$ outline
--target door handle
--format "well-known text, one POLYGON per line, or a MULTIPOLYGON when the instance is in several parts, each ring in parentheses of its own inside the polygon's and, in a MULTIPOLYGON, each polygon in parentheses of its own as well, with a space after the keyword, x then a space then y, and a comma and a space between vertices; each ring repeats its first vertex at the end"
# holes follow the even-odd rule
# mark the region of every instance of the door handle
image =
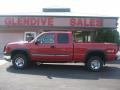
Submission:
POLYGON ((50 46, 50 48, 55 48, 55 46, 50 46))

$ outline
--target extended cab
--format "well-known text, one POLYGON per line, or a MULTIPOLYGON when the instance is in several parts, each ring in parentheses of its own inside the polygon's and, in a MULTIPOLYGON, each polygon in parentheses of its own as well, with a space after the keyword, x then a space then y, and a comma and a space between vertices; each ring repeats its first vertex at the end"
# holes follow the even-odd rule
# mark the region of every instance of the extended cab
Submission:
POLYGON ((92 71, 99 71, 107 61, 111 61, 116 60, 116 54, 118 50, 117 49, 117 45, 113 43, 90 43, 76 42, 76 41, 73 36, 72 32, 43 32, 30 42, 20 42, 8 43, 4 48, 4 58, 9 61, 12 61, 12 63, 15 68, 22 69, 26 67, 31 63, 35 62, 48 63, 55 63, 60 62, 58 63, 73 62, 83 62, 88 69, 92 71))

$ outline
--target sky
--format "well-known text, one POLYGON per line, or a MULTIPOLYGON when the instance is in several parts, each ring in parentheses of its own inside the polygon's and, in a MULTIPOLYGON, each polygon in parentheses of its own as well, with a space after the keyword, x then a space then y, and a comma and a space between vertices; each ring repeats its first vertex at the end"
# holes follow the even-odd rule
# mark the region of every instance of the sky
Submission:
MULTIPOLYGON (((71 13, 77 13, 75 14, 79 13, 79 15, 84 16, 82 15, 93 16, 107 16, 120 17, 120 0, 0 0, 0 15, 40 15, 38 14, 42 13, 42 8, 71 8, 71 13)), ((119 23, 118 27, 119 33, 120 31, 120 25, 119 23)), ((120 20, 117 22, 120 23, 120 20)))

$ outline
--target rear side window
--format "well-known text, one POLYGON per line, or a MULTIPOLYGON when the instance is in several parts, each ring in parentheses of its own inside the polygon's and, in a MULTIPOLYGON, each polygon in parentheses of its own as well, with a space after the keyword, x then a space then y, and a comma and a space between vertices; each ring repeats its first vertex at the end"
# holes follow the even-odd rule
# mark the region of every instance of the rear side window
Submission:
POLYGON ((58 34, 57 38, 57 42, 60 43, 69 43, 69 41, 68 34, 64 33, 59 33, 61 34, 58 34))

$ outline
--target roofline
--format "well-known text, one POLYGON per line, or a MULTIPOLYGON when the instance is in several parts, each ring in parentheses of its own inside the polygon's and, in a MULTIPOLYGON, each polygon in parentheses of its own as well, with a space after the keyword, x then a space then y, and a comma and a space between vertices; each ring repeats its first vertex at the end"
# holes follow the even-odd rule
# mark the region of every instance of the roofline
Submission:
POLYGON ((117 19, 120 18, 120 17, 113 17, 109 16, 111 17, 107 16, 81 16, 75 15, 77 16, 73 15, 74 16, 70 15, 72 16, 68 15, 0 15, 0 17, 63 17, 68 18, 69 17, 82 18, 113 18, 117 19))

